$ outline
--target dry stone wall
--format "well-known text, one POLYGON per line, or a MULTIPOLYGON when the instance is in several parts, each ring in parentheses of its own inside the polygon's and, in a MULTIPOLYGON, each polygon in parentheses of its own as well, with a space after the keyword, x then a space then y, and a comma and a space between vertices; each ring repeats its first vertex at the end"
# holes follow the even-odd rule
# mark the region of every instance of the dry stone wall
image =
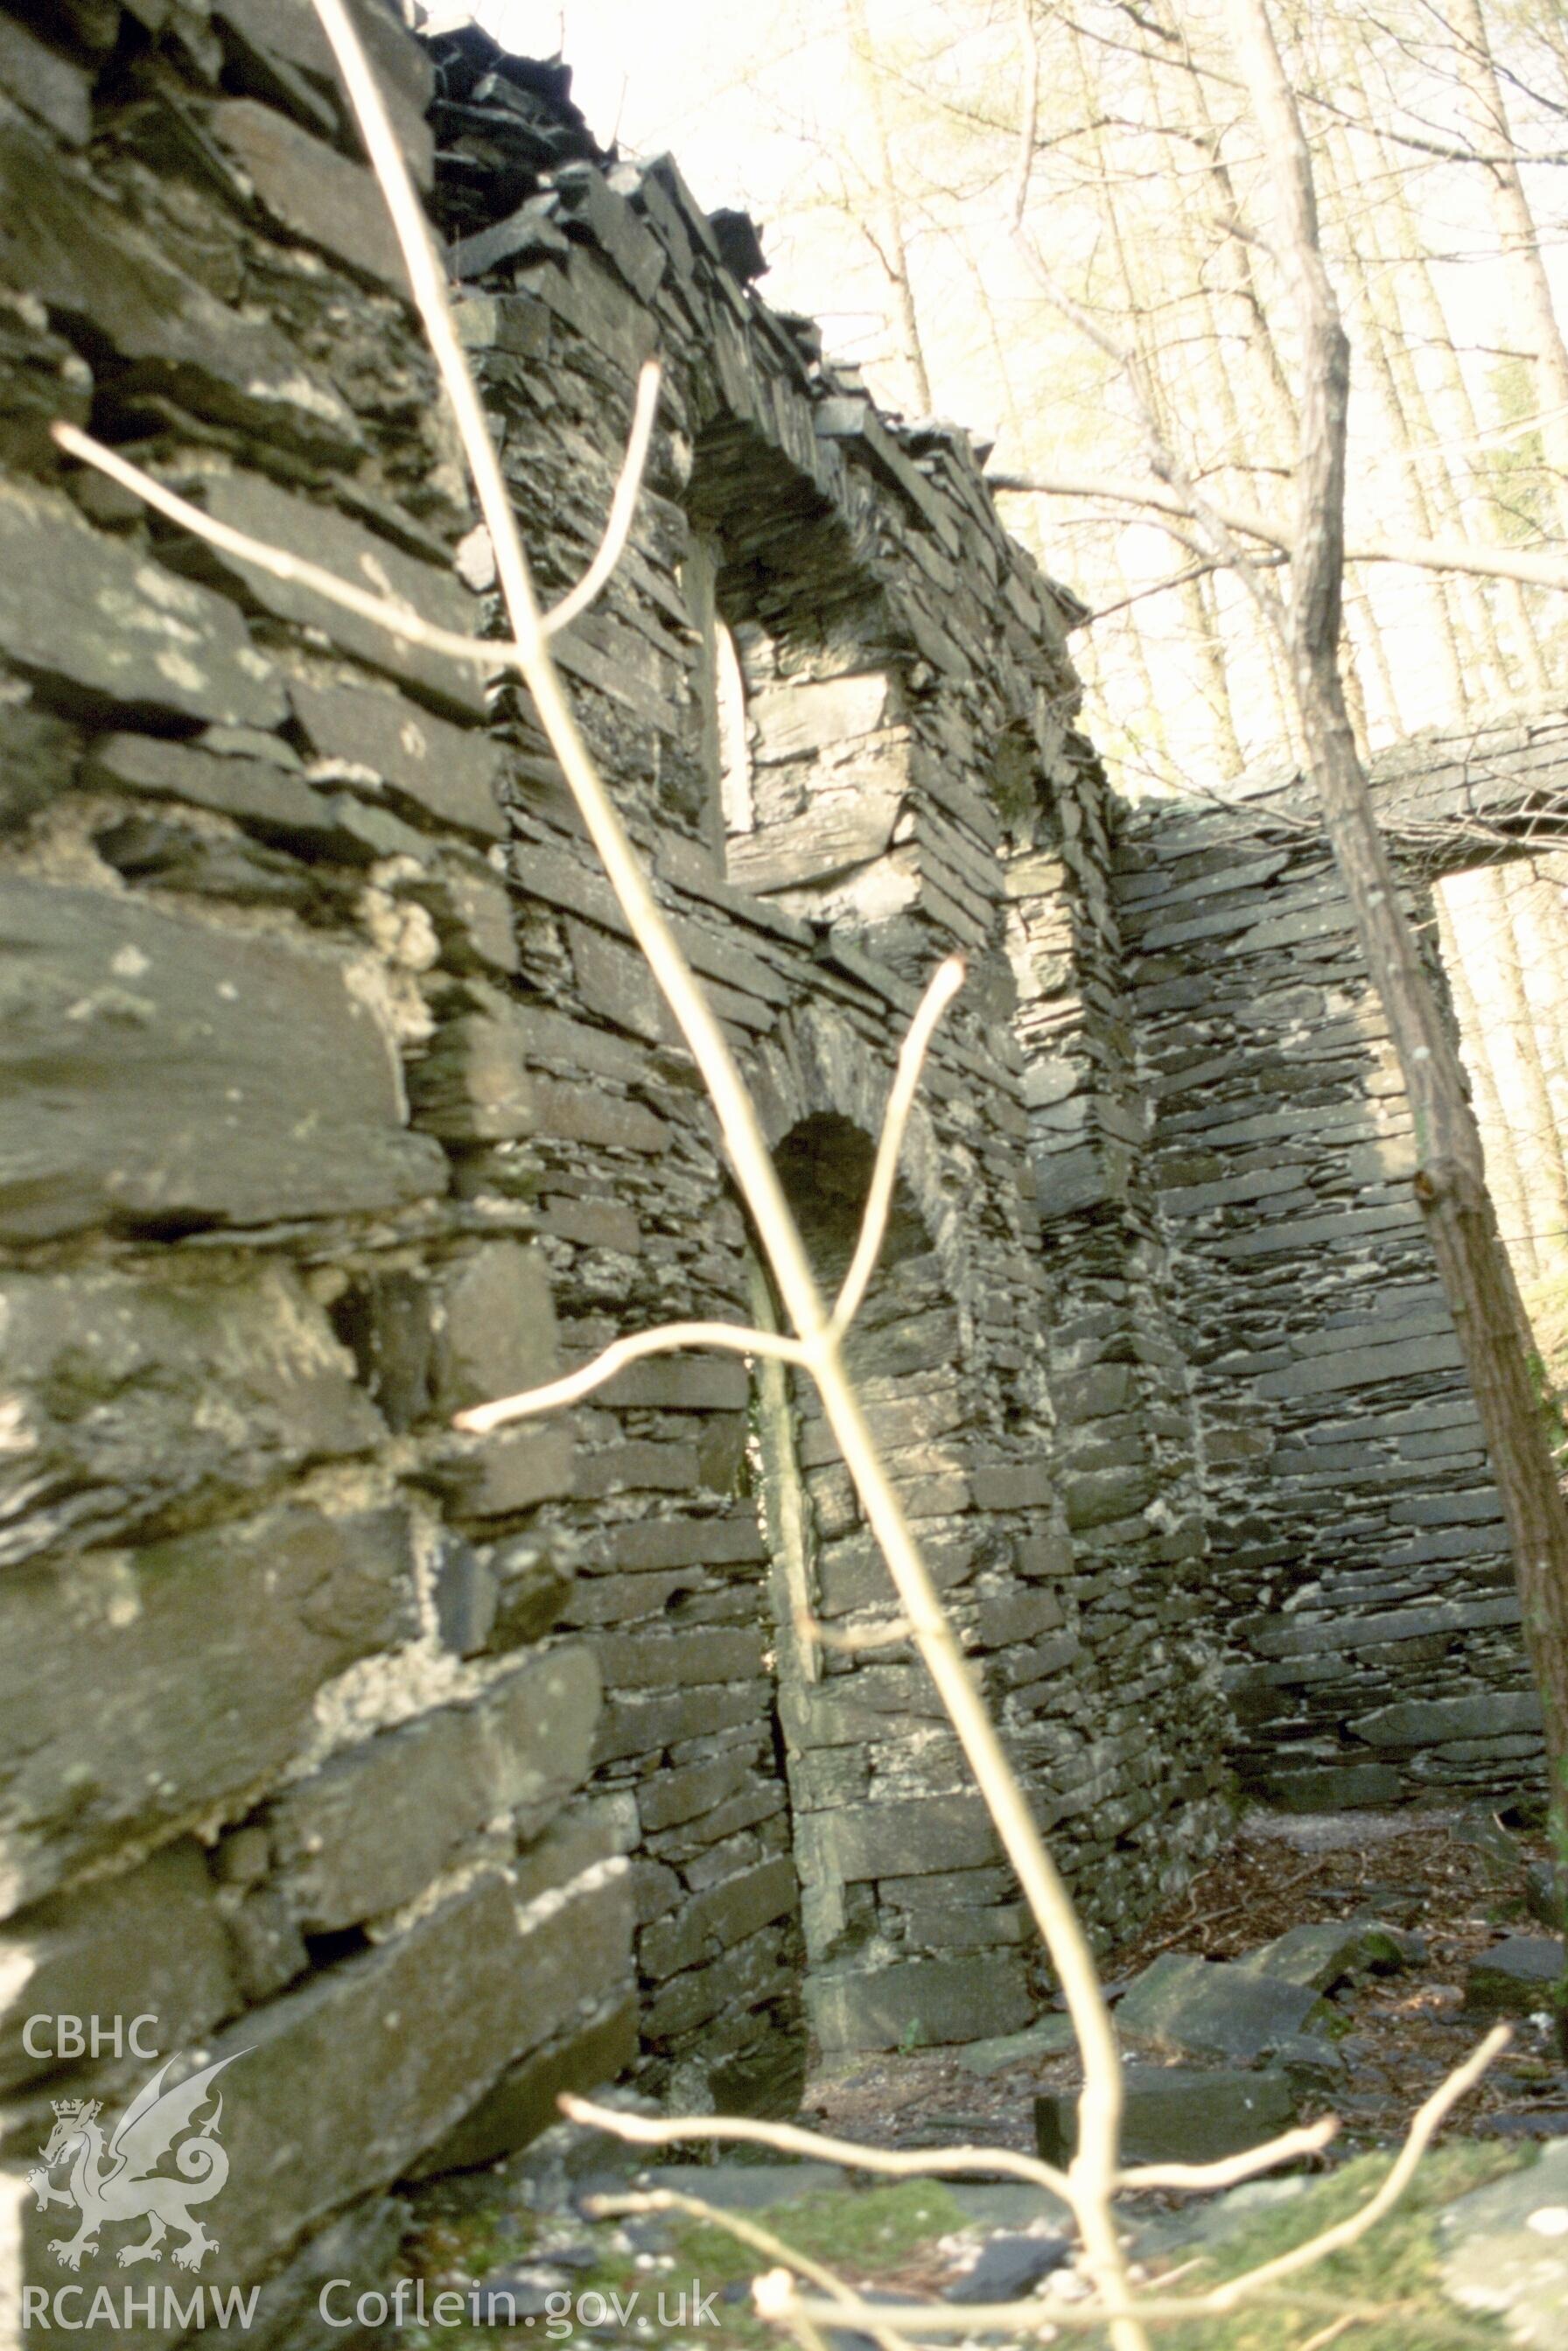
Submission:
MULTIPOLYGON (((159 2057, 230 2056, 221 2282, 267 2281, 252 2343, 314 2342, 315 2282, 385 2262, 401 2178, 487 2158, 528 2137, 559 2086, 618 2074, 719 2105, 788 2105, 803 2062, 802 1984, 826 2043, 962 2038, 1024 2021, 1040 1970, 982 1812, 909 1653, 801 1646, 796 1604, 852 1633, 890 1605, 828 1436, 805 1396, 753 1397, 729 1360, 646 1363, 567 1421, 458 1439, 452 1411, 582 1357, 627 1322, 766 1311, 708 1113, 526 706, 246 565, 196 548, 52 450, 49 418, 85 420, 213 512, 470 630, 496 618, 487 558, 382 222, 305 0, 26 0, 0 16, 0 1024, 7 1105, 0 1163, 8 1386, 0 1597, 0 2158, 5 2166, 0 2331, 25 2285, 58 2281, 23 2181, 58 2097, 122 2103, 141 2076, 123 2045, 78 2051, 26 2033, 29 2017, 156 2014, 159 2057)), ((667 374, 647 492, 615 586, 559 643, 587 732, 751 1078, 819 1262, 832 1270, 920 979, 956 943, 971 980, 935 1052, 888 1253, 860 1342, 873 1416, 1032 1793, 1103 1935, 1141 1916, 1216 1834, 1220 1813, 1189 1687, 1202 1664, 1175 1607, 1181 1541, 1119 1564, 1096 1508, 1071 1539, 1058 1471, 1049 1332, 1084 1259, 1041 1257, 1005 922, 1004 852, 1022 819, 1082 792, 1063 632, 1077 610, 1004 536, 963 435, 898 428, 747 287, 746 239, 706 221, 667 160, 632 169, 594 148, 557 68, 504 59, 477 35, 421 47, 368 0, 362 16, 460 288, 459 317, 547 593, 577 576, 609 502, 639 362, 657 347, 667 374), (757 781, 750 825, 725 842, 714 656, 721 623, 739 644, 757 781), (1140 1644, 1139 1614, 1173 1563, 1157 1639, 1140 1644)), ((1155 1327, 1111 1270, 1089 1308, 1098 1386, 1075 1397, 1074 1445, 1121 1442, 1123 1336, 1155 1327)), ((1163 1493, 1174 1435, 1143 1421, 1163 1493)), ((117 2278, 110 2231, 78 2283, 117 2278)))
MULTIPOLYGON (((1128 827, 1115 856, 1115 898, 1155 1103, 1154 1143, 1183 1333, 1200 1408, 1207 1512, 1244 1777, 1276 1800, 1297 1805, 1373 1803, 1531 1784, 1540 1769, 1540 1715, 1527 1676, 1506 1536, 1454 1330, 1411 1190, 1411 1119, 1382 1014, 1354 946, 1350 913, 1309 800, 1297 787, 1261 790, 1233 810, 1153 810, 1128 827)), ((1437 987, 1431 878, 1539 838, 1562 803, 1563 718, 1554 715, 1413 742, 1377 763, 1375 795, 1437 987)))

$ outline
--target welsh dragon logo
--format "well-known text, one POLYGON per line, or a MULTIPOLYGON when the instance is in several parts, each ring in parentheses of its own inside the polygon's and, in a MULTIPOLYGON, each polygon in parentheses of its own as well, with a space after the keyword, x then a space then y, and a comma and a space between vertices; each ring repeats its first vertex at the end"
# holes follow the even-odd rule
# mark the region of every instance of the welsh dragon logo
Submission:
POLYGON ((51 2241, 50 2249, 66 2267, 77 2270, 84 2255, 96 2251, 100 2228, 149 2220, 147 2237, 120 2250, 120 2265, 161 2259, 164 2241, 172 2228, 183 2239, 172 2247, 175 2264, 193 2272, 218 2244, 189 2209, 216 2198, 228 2178, 229 2158, 216 2138, 224 2102, 213 2085, 233 2056, 209 2065, 167 2091, 162 2087, 172 2059, 140 2090, 106 2144, 98 2100, 55 2101, 56 2121, 39 2164, 26 2174, 40 2210, 57 2203, 75 2208, 81 2218, 75 2236, 51 2241), (154 2168, 187 2131, 172 2159, 183 2179, 158 2174, 154 2168), (50 2174, 68 2161, 70 2167, 66 2189, 53 2187, 50 2174), (193 2117, 212 2097, 216 2110, 197 2127, 193 2117))

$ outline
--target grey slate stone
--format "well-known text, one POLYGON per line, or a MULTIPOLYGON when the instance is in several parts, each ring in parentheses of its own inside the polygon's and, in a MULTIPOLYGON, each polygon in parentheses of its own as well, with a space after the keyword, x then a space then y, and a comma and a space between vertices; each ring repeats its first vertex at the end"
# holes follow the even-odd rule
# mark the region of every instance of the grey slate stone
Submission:
POLYGON ((440 1283, 434 1363, 434 1403, 444 1413, 513 1394, 551 1379, 557 1369, 557 1329, 547 1270, 539 1252, 510 1239, 486 1242, 445 1269, 440 1283))
POLYGON ((1554 2009, 1568 1970, 1562 1940, 1550 1937, 1513 1936, 1488 1949, 1470 1964, 1466 1981, 1465 2008, 1469 2014, 1482 2016, 1523 2015, 1554 2009))
POLYGON ((1176 2053, 1249 2063, 1284 2041, 1315 2027, 1323 2007, 1311 1982, 1299 1982, 1238 1966, 1168 1953, 1155 1959, 1125 1994, 1115 2011, 1119 2035, 1176 2053))
POLYGON ((0 694, 0 833, 24 823, 75 782, 80 749, 74 730, 47 712, 32 706, 29 689, 8 679, 0 694))
POLYGON ((392 798, 421 818, 492 841, 505 840, 510 831, 497 792, 501 761, 497 747, 484 733, 444 721, 394 693, 292 674, 287 679, 287 696, 317 752, 325 759, 349 763, 382 778, 392 798))
POLYGON ((960 2278, 946 2286, 945 2300, 961 2304, 1006 2303, 1024 2298, 1040 2279, 1072 2258, 1073 2240, 1063 2236, 1019 2234, 996 2236, 982 2245, 977 2258, 960 2278))
MULTIPOLYGON (((316 457, 347 458, 362 444, 359 422, 328 377, 273 323, 240 315, 178 269, 82 172, 65 169, 43 136, 0 99, 0 283, 33 293, 64 321, 90 320, 94 338, 115 354, 117 391, 122 395, 147 392, 316 457)), ((120 550, 128 576, 139 567, 132 550, 120 550)), ((4 567, 9 573, 19 554, 8 550, 4 567)), ((132 609, 145 601, 131 584, 132 609)))
POLYGON ((1541 1704, 1533 1692, 1481 1692, 1472 1697, 1401 1701, 1353 1719, 1349 1727, 1357 1737, 1375 1746, 1396 1748, 1438 1746, 1448 1741, 1498 1737, 1541 1729, 1541 1704))
POLYGON ((261 758, 223 756, 151 735, 121 732, 100 737, 89 746, 83 766, 83 782, 92 787, 170 798, 229 817, 267 839, 293 847, 325 847, 332 841, 338 830, 329 804, 302 777, 261 758))
MULTIPOLYGON (((427 621, 460 633, 476 634, 483 609, 453 571, 418 560, 348 517, 336 506, 291 496, 261 475, 236 471, 214 471, 202 478, 202 501, 213 517, 256 539, 284 548, 371 590, 401 601, 427 621)), ((444 708, 482 718, 486 706, 480 670, 392 637, 380 626, 321 598, 309 588, 225 556, 214 565, 226 577, 237 579, 262 610, 281 619, 322 631, 332 643, 444 708)))
POLYGON ((388 1647, 413 1630, 413 1573, 404 1514, 392 1509, 335 1519, 298 1505, 137 1551, 91 1554, 56 1572, 16 1570, 0 1585, 0 1907, 8 1910, 48 1891, 82 1863, 106 1859, 131 1840, 171 1834, 279 1772, 308 1732, 319 1687, 356 1659, 388 1647))
POLYGON ((1348 1763, 1340 1766, 1267 1773, 1264 1783, 1269 1799, 1286 1812, 1311 1813, 1340 1808, 1375 1808, 1398 1802, 1404 1788, 1398 1771, 1387 1764, 1348 1763))
POLYGON ((1022 1959, 1014 1953, 993 1952, 956 1959, 912 1959, 874 1972, 822 1974, 806 1979, 806 2001, 812 2026, 824 2051, 868 2050, 935 2045, 996 2038, 1023 2030, 1032 2010, 1022 1959))
POLYGON ((956 2062, 965 2072, 986 2077, 1019 2064, 1030 2063, 1065 2053, 1075 2046, 1076 2036, 1070 2016, 1054 2013, 1016 2033, 971 2043, 961 2050, 956 2062))
MULTIPOLYGON (((214 0, 212 13, 249 87, 254 85, 257 67, 265 61, 281 62, 308 77, 334 100, 348 131, 347 103, 340 95, 335 57, 310 0, 214 0)), ((426 51, 377 0, 350 0, 350 11, 386 99, 399 141, 418 185, 426 191, 432 183, 433 137, 425 118, 434 88, 434 68, 426 51)))
POLYGON ((319 247, 360 275, 408 299, 406 271, 386 205, 373 174, 363 164, 350 162, 273 108, 246 98, 219 103, 206 117, 205 130, 240 167, 263 206, 289 235, 319 247))
MULTIPOLYGON (((485 1875, 391 1941, 329 1970, 239 2022, 210 2046, 213 2058, 235 2054, 222 2126, 231 2167, 222 2205, 224 2279, 251 2278, 267 2270, 318 2221, 402 2176, 414 2158, 462 2118, 509 2063, 560 2031, 573 2014, 584 1948, 628 1953, 629 1928, 623 1880, 583 1886, 547 1915, 521 1913, 503 1876, 485 1875)), ((57 2231, 57 2215, 44 2213, 26 2222, 23 2275, 41 2283, 57 2273, 45 2241, 57 2231)), ((78 2273, 85 2289, 122 2278, 109 2241, 78 2273)), ((145 2345, 163 2351, 179 2329, 157 2325, 141 2330, 145 2345)))
POLYGON ((288 1269, 272 1266, 219 1280, 209 1264, 199 1280, 141 1279, 101 1266, 72 1274, 14 1274, 0 1280, 9 1375, 18 1390, 11 1447, 0 1458, 0 1566, 48 1549, 105 1541, 206 1499, 258 1488, 308 1461, 369 1451, 385 1433, 380 1416, 354 1384, 350 1365, 323 1316, 288 1269))
POLYGON ((999 1849, 996 1830, 978 1793, 901 1799, 810 1816, 809 1875, 842 1883, 983 1865, 998 1858, 999 1849))
POLYGON ((23 2031, 30 2016, 131 2019, 149 2014, 157 2018, 154 2043, 163 2055, 206 2032, 241 2005, 231 1969, 228 1939, 200 1847, 193 1839, 180 1839, 128 1873, 49 1897, 16 1916, 0 1933, 0 1981, 7 1988, 0 2016, 0 2089, 47 2074, 55 2059, 32 2055, 24 2045, 23 2031))
POLYGON ((1565 1922, 1564 1886, 1562 1879, 1550 1862, 1536 1862, 1530 1865, 1527 1874, 1527 1901, 1531 1916, 1543 1925, 1552 1928, 1562 1928, 1565 1922))
POLYGON ((271 1834, 280 1880, 298 1922, 308 1933, 329 1932, 395 1909, 430 1884, 486 1823, 505 1812, 537 1828, 586 1776, 598 1719, 601 1678, 591 1651, 575 1645, 528 1658, 489 1685, 473 1704, 431 1709, 402 1728, 387 1731, 286 1789, 270 1809, 271 1834))
MULTIPOLYGON (((1122 2143, 1124 2158, 1134 2163, 1215 2161, 1260 2144, 1290 2126, 1295 2121, 1295 2099, 1282 2071, 1211 2071, 1180 2066, 1165 2068, 1128 2067, 1122 2143)), ((1070 2159, 1077 2146, 1076 2093, 1050 2093, 1035 2100, 1036 2141, 1040 2157, 1061 2168, 1070 2159)))
POLYGON ((1407 1955, 1398 1938, 1377 1925, 1354 1921, 1301 1925, 1291 1929, 1235 1963, 1244 1970, 1327 1994, 1341 1983, 1363 1974, 1397 1972, 1407 1964, 1407 1955))
POLYGON ((0 84, 29 112, 54 131, 68 146, 86 146, 91 131, 91 77, 77 65, 34 36, 9 16, 0 22, 0 84))
POLYGON ((114 708, 269 727, 281 722, 287 708, 277 666, 252 643, 243 617, 232 603, 193 581, 181 579, 142 552, 92 529, 71 502, 56 490, 14 479, 0 479, 0 650, 21 670, 78 709, 92 713, 114 708))
POLYGON ((489 2164, 524 2146, 559 2119, 557 2099, 563 2090, 602 2096, 606 2086, 632 2070, 639 2052, 639 2004, 632 1990, 610 1998, 599 2011, 582 2017, 595 1981, 624 1973, 629 1959, 612 1940, 601 1938, 583 1949, 577 2016, 564 2033, 507 2069, 468 2115, 411 2167, 405 2176, 414 2179, 489 2164))
POLYGON ((438 1627, 444 1646, 458 1656, 468 1656, 484 1651, 494 1627, 499 1602, 499 1587, 493 1569, 465 1541, 452 1540, 444 1546, 436 1573, 434 1597, 438 1627))
POLYGON ((54 1237, 96 1223, 249 1224, 389 1207, 445 1189, 444 1158, 432 1140, 405 1133, 395 1051, 370 1008, 350 990, 342 964, 270 937, 227 934, 219 946, 210 927, 123 897, 13 879, 0 883, 0 1091, 7 1102, 0 1156, 0 1235, 21 1241, 54 1237))

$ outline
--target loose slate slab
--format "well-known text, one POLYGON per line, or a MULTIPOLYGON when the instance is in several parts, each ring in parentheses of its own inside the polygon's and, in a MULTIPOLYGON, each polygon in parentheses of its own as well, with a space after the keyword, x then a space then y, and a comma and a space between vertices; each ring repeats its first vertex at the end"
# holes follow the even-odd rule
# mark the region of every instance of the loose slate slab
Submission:
POLYGON ((270 729, 284 721, 288 710, 277 668, 251 642, 243 616, 229 601, 174 575, 131 546, 91 529, 68 497, 57 491, 14 478, 0 480, 0 653, 69 706, 92 712, 121 709, 270 729))
POLYGON ((1364 1921, 1344 1923, 1330 1921, 1296 1927, 1236 1963, 1244 1972, 1265 1975, 1290 1984, 1326 1993, 1343 1980, 1364 1973, 1396 1973, 1407 1964, 1407 1954, 1399 1938, 1382 1927, 1364 1921))
POLYGON ((378 184, 370 170, 351 162, 270 107, 239 98, 215 107, 208 118, 208 127, 219 143, 244 170, 263 206, 285 229, 348 265, 357 275, 371 279, 407 298, 407 279, 400 248, 378 184))
POLYGON ((1553 2008, 1553 1995, 1568 1970, 1563 1942, 1555 1938, 1515 1936, 1491 1948, 1472 1963, 1466 1981, 1465 2011, 1475 2016, 1529 2014, 1553 2008))
POLYGON ((314 747, 324 758, 353 764, 382 778, 393 799, 412 807, 414 813, 492 841, 508 838, 510 829, 497 796, 499 753, 485 734, 452 726, 392 693, 290 677, 288 696, 314 747))
POLYGON ((1070 2016, 1051 2013, 1023 2032, 999 2038, 973 2043, 961 2050, 956 2062, 965 2072, 987 2077, 1019 2063, 1030 2062, 1064 2053, 1074 2046, 1077 2036, 1070 2016))
POLYGON ((1116 2012, 1120 2034, 1177 2053, 1249 2062, 1313 2027, 1323 2006, 1313 1987, 1249 1971, 1243 1967, 1166 1953, 1145 1970, 1124 1998, 1116 2012))
POLYGON ((1438 2216, 1443 2291, 1462 2309, 1496 2314, 1511 2340, 1534 2351, 1568 2351, 1568 2139, 1558 2139, 1544 2148, 1537 2163, 1465 2197, 1438 2216))
POLYGON ((442 1192, 448 1181, 445 1159, 434 1141, 406 1133, 396 1056, 370 1007, 353 993, 342 965, 273 939, 226 935, 128 898, 23 881, 0 883, 0 1238, 43 1239, 98 1224, 242 1225, 384 1208, 442 1192))
MULTIPOLYGON (((483 617, 482 606, 453 573, 419 560, 346 517, 335 507, 291 496, 258 475, 237 472, 207 475, 201 484, 203 501, 213 517, 252 538, 299 555, 363 590, 397 601, 429 622, 462 634, 477 634, 483 617)), ((224 557, 218 568, 236 575, 263 610, 287 621, 319 630, 344 651, 463 715, 484 717, 487 707, 483 680, 477 668, 392 637, 379 625, 329 602, 305 585, 224 557)))
MULTIPOLYGON (((1123 2135, 1124 2158, 1133 2162, 1214 2161, 1260 2144, 1290 2126, 1295 2119, 1295 2102, 1286 2076, 1277 2071, 1203 2071, 1189 2067, 1126 2069, 1123 2135)), ((1061 2168, 1071 2160, 1077 2145, 1076 2092, 1052 2092, 1035 2099, 1036 2140, 1041 2158, 1061 2168)))
POLYGON ((95 346, 113 354, 116 392, 164 393, 190 411, 251 432, 277 437, 314 455, 342 459, 359 449, 363 438, 358 421, 330 382, 270 323, 240 316, 178 270, 87 179, 63 167, 57 152, 24 117, 0 99, 0 283, 31 293, 64 323, 91 320, 95 346))

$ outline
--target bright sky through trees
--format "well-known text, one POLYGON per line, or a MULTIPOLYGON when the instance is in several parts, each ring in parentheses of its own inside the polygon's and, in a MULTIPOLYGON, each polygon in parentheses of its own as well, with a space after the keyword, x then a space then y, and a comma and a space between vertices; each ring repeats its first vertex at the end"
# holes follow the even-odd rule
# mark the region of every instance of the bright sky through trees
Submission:
MULTIPOLYGON (((830 354, 862 364, 873 392, 909 414, 929 404, 994 444, 999 472, 1148 478, 1147 445, 1124 378, 1042 298, 1008 235, 1022 88, 1016 0, 778 0, 765 12, 695 0, 655 13, 642 0, 476 0, 480 18, 512 47, 569 60, 591 129, 638 154, 671 150, 704 205, 745 204, 763 225, 769 300, 821 318, 830 354)), ((1490 142, 1456 46, 1461 0, 1396 0, 1375 20, 1346 0, 1278 0, 1276 13, 1305 102, 1329 256, 1355 348, 1349 509, 1354 529, 1540 541, 1553 518, 1552 403, 1530 374, 1528 313, 1481 165, 1451 159, 1490 142)), ((1296 369, 1287 288, 1271 255, 1270 205, 1256 138, 1208 0, 1130 9, 1085 0, 1071 13, 1035 7, 1045 69, 1030 206, 1030 236, 1063 287, 1146 355, 1183 461, 1236 504, 1279 517, 1289 507, 1290 410, 1274 396, 1296 369), (1218 140, 1246 234, 1228 240, 1211 164, 1194 138, 1218 140), (1264 310, 1260 336, 1237 292, 1245 248, 1264 310), (1182 39, 1191 38, 1200 72, 1183 71, 1182 39)), ((1225 776, 1288 750, 1280 675, 1236 580, 1218 576, 1150 594, 1191 561, 1178 541, 1124 507, 1015 497, 1006 507, 1011 528, 1108 619, 1077 641, 1097 732, 1125 785, 1225 776)), ((1568 639, 1558 597, 1448 586, 1387 567, 1368 567, 1348 581, 1360 699, 1374 743, 1532 691, 1568 639)), ((1514 138, 1527 153, 1568 148, 1568 50, 1549 0, 1482 0, 1514 138)), ((1568 319, 1568 168, 1527 166, 1523 178, 1560 316, 1568 319)))

